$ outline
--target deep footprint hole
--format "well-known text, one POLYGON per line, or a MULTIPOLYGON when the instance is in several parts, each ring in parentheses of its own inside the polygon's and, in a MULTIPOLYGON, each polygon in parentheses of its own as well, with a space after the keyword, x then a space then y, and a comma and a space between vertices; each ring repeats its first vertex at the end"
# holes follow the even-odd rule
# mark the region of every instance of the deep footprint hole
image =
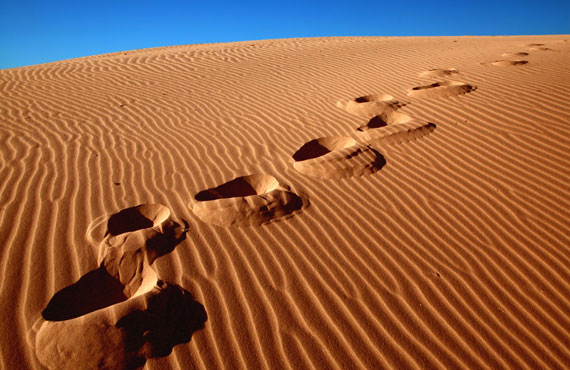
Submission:
POLYGON ((379 102, 391 101, 394 97, 388 94, 376 94, 372 95, 368 95, 355 98, 354 101, 358 103, 379 102))
POLYGON ((430 85, 422 86, 420 86, 415 87, 411 90, 422 90, 427 89, 434 88, 442 86, 443 85, 437 82, 430 85))
POLYGON ((195 195, 195 199, 199 201, 209 201, 218 199, 238 197, 244 197, 263 194, 267 193, 277 188, 280 184, 273 176, 261 174, 254 174, 252 175, 239 177, 214 188, 201 191, 195 195))
POLYGON ((342 149, 356 145, 356 141, 354 139, 347 137, 324 137, 322 138, 315 139, 306 143, 298 150, 293 155, 293 159, 296 161, 302 161, 319 157, 333 151, 342 149))
POLYGON ((160 225, 163 222, 170 216, 170 210, 165 206, 158 204, 145 204, 125 209, 111 216, 110 217, 107 224, 107 233, 114 236, 129 232, 160 225))
POLYGON ((50 321, 62 321, 71 319, 82 316, 89 313, 124 301, 129 298, 123 293, 124 285, 117 279, 110 275, 103 266, 86 274, 79 280, 75 283, 61 290, 54 295, 42 313, 44 319, 50 321))

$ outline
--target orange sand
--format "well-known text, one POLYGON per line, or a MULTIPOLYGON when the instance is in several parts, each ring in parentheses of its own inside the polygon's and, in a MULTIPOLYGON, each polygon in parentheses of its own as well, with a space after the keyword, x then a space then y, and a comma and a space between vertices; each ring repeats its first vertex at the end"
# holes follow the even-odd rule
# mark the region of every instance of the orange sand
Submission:
POLYGON ((142 368, 151 369, 281 369, 570 368, 570 47, 569 36, 384 38, 372 37, 293 39, 173 47, 117 53, 0 71, 0 369, 142 368))

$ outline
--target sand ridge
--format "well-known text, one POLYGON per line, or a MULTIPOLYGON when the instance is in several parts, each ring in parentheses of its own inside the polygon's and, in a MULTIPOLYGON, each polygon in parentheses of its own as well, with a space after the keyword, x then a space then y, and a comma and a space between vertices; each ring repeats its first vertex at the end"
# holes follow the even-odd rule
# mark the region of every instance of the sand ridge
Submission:
POLYGON ((0 174, 0 282, 3 301, 0 331, 8 340, 0 341, 1 366, 8 368, 199 368, 297 368, 568 368, 568 317, 570 208, 568 187, 569 51, 568 36, 515 36, 507 37, 376 38, 360 37, 272 40, 153 49, 72 60, 0 72, 0 174), (524 65, 489 66, 498 60, 528 60, 524 65))

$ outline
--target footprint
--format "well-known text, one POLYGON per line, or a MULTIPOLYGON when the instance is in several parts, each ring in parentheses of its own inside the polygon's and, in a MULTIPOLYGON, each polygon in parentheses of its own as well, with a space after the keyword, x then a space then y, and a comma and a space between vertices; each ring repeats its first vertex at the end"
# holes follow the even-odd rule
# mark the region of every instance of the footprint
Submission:
POLYGON ((533 46, 535 47, 531 47, 527 50, 532 51, 548 51, 553 50, 547 47, 539 46, 533 46))
POLYGON ((108 225, 101 244, 103 253, 99 268, 88 272, 75 283, 57 292, 51 299, 43 311, 41 317, 33 326, 34 350, 40 362, 50 369, 107 368, 117 369, 142 367, 148 358, 168 355, 176 344, 189 342, 193 332, 203 327, 207 317, 203 306, 181 287, 161 282, 151 266, 156 259, 170 252, 186 238, 187 226, 171 220, 169 208, 159 205, 143 205, 123 210, 95 223, 108 225))
POLYGON ((502 66, 500 67, 509 66, 516 66, 523 65, 528 63, 528 61, 524 60, 498 60, 498 61, 483 63, 481 64, 485 65, 502 66))
POLYGON ((151 266, 158 257, 169 253, 186 238, 187 227, 170 220, 165 222, 160 232, 152 227, 122 234, 119 238, 106 237, 102 243, 103 256, 99 268, 87 273, 75 283, 61 290, 55 294, 42 312, 43 319, 54 321, 60 321, 72 319, 146 293, 156 285, 158 278, 155 271, 151 266))
POLYGON ((544 43, 532 43, 524 45, 528 47, 529 47, 528 51, 547 51, 551 50, 550 48, 546 47, 544 43))
POLYGON ((80 369, 141 369, 149 358, 162 357, 170 354, 174 346, 191 341, 193 333, 203 328, 207 318, 204 306, 193 298, 191 293, 176 285, 159 282, 152 290, 144 295, 113 306, 113 310, 98 310, 79 317, 63 321, 48 321, 41 319, 36 322, 32 328, 33 348, 40 363, 49 369, 73 370, 80 369))
POLYGON ((451 76, 455 74, 459 73, 457 69, 453 68, 449 68, 445 69, 433 69, 422 72, 418 75, 421 77, 430 78, 443 78, 451 76))
POLYGON ((140 229, 157 226, 164 222, 170 215, 170 210, 165 206, 158 204, 142 204, 137 206, 125 209, 117 213, 110 216, 107 225, 107 232, 111 235, 119 235, 123 233, 134 231, 140 229))
POLYGON ((302 161, 318 157, 334 151, 354 146, 358 143, 353 139, 349 137, 335 136, 331 136, 312 140, 306 143, 292 156, 295 161, 302 161))
POLYGON ((367 143, 373 145, 387 145, 400 144, 412 141, 428 135, 435 130, 436 125, 432 123, 417 121, 413 120, 408 122, 387 126, 379 129, 366 131, 365 133, 361 134, 362 140, 367 143))
POLYGON ((361 126, 356 130, 361 131, 365 131, 370 129, 374 129, 387 126, 387 125, 391 125, 403 123, 410 121, 412 118, 405 114, 397 112, 387 112, 373 117, 368 121, 366 125, 361 126))
POLYGON ((191 206, 195 215, 205 222, 220 226, 243 226, 267 224, 284 218, 308 205, 308 200, 292 192, 285 186, 281 186, 273 176, 262 174, 251 174, 253 175, 239 177, 216 187, 201 191, 194 196, 196 202, 191 206))
POLYGON ((390 94, 376 94, 374 95, 367 95, 350 100, 344 99, 337 102, 337 107, 345 110, 351 114, 367 118, 387 112, 396 110, 404 105, 395 100, 390 94))
POLYGON ((113 213, 100 216, 90 223, 86 235, 89 242, 94 246, 99 248, 98 263, 102 261, 106 249, 101 247, 101 243, 107 238, 109 242, 123 234, 139 230, 150 228, 156 228, 160 229, 161 225, 170 217, 170 210, 166 207, 160 204, 143 204, 125 209, 113 213))
POLYGON ((408 92, 408 96, 416 98, 434 98, 447 97, 459 95, 468 93, 476 90, 476 87, 462 82, 448 80, 438 82, 428 85, 415 87, 408 92))
POLYGON ((312 140, 306 143, 293 155, 294 163, 294 168, 302 174, 324 179, 341 178, 347 177, 368 175, 378 171, 386 164, 385 159, 379 152, 372 148, 364 145, 359 145, 353 138, 345 137, 331 136, 312 140))
POLYGON ((526 52, 506 52, 508 53, 504 53, 500 56, 507 57, 516 57, 527 56, 530 54, 526 52))

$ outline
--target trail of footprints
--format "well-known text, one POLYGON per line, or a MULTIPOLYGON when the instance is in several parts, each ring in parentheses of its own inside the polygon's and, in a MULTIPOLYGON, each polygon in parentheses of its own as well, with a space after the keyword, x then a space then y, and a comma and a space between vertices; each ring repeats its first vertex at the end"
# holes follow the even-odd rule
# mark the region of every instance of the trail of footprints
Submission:
MULTIPOLYGON (((57 292, 50 300, 33 328, 35 351, 41 363, 49 368, 68 369, 99 367, 118 369, 142 367, 148 358, 168 355, 176 344, 189 342, 193 332, 202 328, 207 318, 205 308, 180 286, 161 281, 152 266, 156 259, 173 251, 178 244, 185 240, 188 226, 185 221, 174 218, 169 209, 161 204, 142 204, 94 219, 88 228, 87 240, 98 249, 99 268, 87 273, 75 283, 57 292), (120 319, 112 319, 111 308, 115 309, 120 319), (91 348, 88 352, 77 348, 91 348)), ((292 156, 294 168, 301 174, 322 179, 336 179, 348 177, 370 175, 382 169, 387 164, 382 152, 386 145, 404 144, 430 134, 436 127, 434 123, 420 121, 397 111, 405 105, 388 94, 375 94, 337 101, 337 107, 364 119, 353 136, 330 136, 313 139, 300 146, 292 156)), ((252 174, 233 179, 220 185, 198 192, 189 206, 197 217, 204 222, 224 227, 261 225, 285 219, 309 206, 308 197, 293 190, 269 174, 252 174)), ((454 68, 425 70, 418 76, 438 80, 430 84, 414 87, 407 92, 411 99, 439 98, 462 95, 475 91, 476 87, 466 83, 447 79, 460 73, 454 68)), ((529 63, 522 60, 500 60, 484 64, 496 66, 514 66, 529 63)), ((527 52, 502 53, 503 57, 518 57, 529 56, 527 52)), ((528 44, 529 50, 550 50, 542 44, 528 44)))

